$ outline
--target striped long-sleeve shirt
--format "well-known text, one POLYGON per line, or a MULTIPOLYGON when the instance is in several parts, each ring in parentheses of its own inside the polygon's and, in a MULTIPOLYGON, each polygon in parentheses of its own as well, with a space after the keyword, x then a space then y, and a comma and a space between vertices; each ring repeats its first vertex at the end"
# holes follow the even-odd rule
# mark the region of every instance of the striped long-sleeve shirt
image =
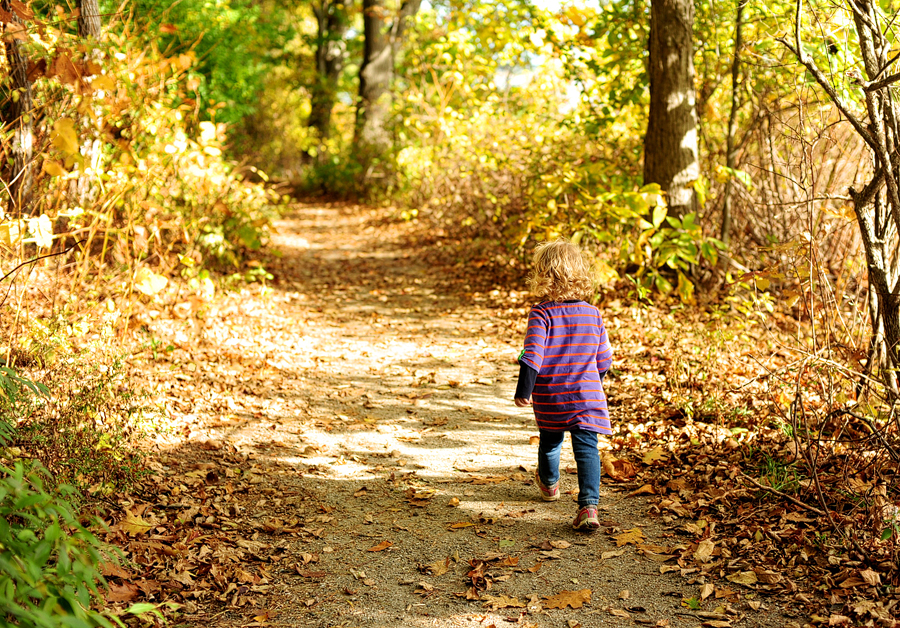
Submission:
POLYGON ((610 434, 611 428, 602 378, 611 366, 612 354, 603 320, 597 308, 582 301, 544 302, 533 307, 530 313, 524 348, 519 358, 520 363, 532 368, 537 374, 532 394, 532 403, 538 427, 543 430, 567 430, 575 428, 610 434))

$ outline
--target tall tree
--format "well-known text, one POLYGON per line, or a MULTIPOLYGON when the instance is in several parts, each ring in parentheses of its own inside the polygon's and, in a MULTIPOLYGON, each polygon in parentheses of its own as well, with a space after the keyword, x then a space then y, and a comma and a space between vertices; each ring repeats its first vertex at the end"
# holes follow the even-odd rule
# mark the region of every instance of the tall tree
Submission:
POLYGON ((14 7, 12 0, 2 0, 2 9, 12 18, 6 25, 4 41, 5 52, 9 67, 10 99, 0 109, 3 114, 3 125, 13 127, 13 139, 11 147, 13 162, 10 168, 6 169, 4 180, 10 198, 8 206, 9 212, 16 215, 29 213, 32 202, 33 174, 33 104, 31 83, 28 77, 28 60, 23 47, 23 42, 27 40, 23 21, 29 17, 23 4, 17 3, 14 7))
POLYGON ((697 202, 693 184, 699 177, 699 168, 692 37, 694 14, 693 0, 651 0, 651 15, 649 39, 649 73, 650 95, 649 120, 644 142, 644 183, 658 183, 666 193, 671 215, 681 216, 696 209, 697 202))
POLYGON ((313 4, 313 10, 317 23, 316 51, 315 55, 316 67, 316 80, 312 87, 310 112, 307 126, 316 130, 320 141, 329 137, 331 133, 331 121, 333 108, 336 100, 339 78, 345 62, 346 48, 343 38, 347 29, 347 7, 344 0, 322 0, 313 4))
POLYGON ((736 150, 735 143, 738 111, 741 107, 739 91, 740 73, 740 57, 743 44, 743 15, 748 0, 737 0, 733 58, 731 70, 731 104, 726 137, 726 167, 730 169, 729 177, 725 185, 720 236, 721 240, 725 243, 729 243, 732 216, 733 176, 736 165, 736 150))
POLYGON ((102 26, 98 2, 98 0, 78 0, 79 15, 78 20, 79 37, 88 38, 96 40, 100 39, 102 26))
POLYGON ((419 10, 422 0, 404 0, 389 27, 386 18, 388 14, 384 0, 363 0, 364 54, 359 76, 359 91, 354 142, 358 155, 364 158, 384 151, 390 143, 385 126, 389 107, 390 88, 394 76, 395 58, 400 49, 408 22, 419 10))
POLYGON ((900 399, 900 383, 897 376, 900 371, 900 107, 890 90, 900 79, 897 65, 898 55, 893 53, 889 26, 895 16, 886 16, 876 0, 845 0, 845 16, 852 16, 856 31, 859 57, 864 74, 854 67, 846 75, 860 91, 865 102, 865 114, 845 100, 842 83, 833 84, 833 73, 821 70, 801 39, 802 1, 796 0, 794 40, 780 39, 822 88, 841 113, 867 145, 873 158, 873 172, 867 184, 860 190, 850 188, 849 192, 864 248, 867 262, 870 318, 872 333, 869 351, 868 368, 880 367, 878 373, 893 402, 900 399))
MULTIPOLYGON (((99 168, 99 159, 101 155, 101 141, 96 138, 85 137, 80 148, 80 152, 82 159, 82 171, 77 178, 70 181, 69 188, 69 198, 73 203, 83 206, 88 200, 91 184, 88 174, 84 170, 89 166, 93 169, 99 168)), ((89 45, 94 45, 100 39, 102 26, 98 0, 78 0, 78 35, 89 45)), ((101 56, 99 50, 95 47, 84 56, 86 60, 99 61, 101 56)), ((84 123, 86 127, 91 125, 90 117, 84 117, 84 123)), ((85 81, 90 81, 90 74, 84 77, 85 81)))

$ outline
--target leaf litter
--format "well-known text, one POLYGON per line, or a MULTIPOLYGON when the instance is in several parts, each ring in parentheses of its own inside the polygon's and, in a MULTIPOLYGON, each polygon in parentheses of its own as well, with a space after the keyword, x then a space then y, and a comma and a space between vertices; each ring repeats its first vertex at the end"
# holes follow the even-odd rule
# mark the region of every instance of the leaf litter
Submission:
MULTIPOLYGON (((145 376, 171 426, 157 437, 150 474, 139 496, 120 496, 118 507, 107 511, 108 540, 123 549, 125 566, 109 570, 108 603, 123 608, 134 602, 176 602, 179 623, 224 625, 407 626, 421 616, 436 626, 454 626, 467 617, 489 624, 512 620, 522 626, 594 625, 597 612, 647 625, 678 625, 686 614, 707 625, 731 625, 747 618, 759 626, 801 626, 811 613, 824 621, 844 621, 833 609, 883 625, 898 611, 896 597, 865 595, 895 576, 881 565, 817 552, 814 541, 822 522, 784 502, 767 501, 739 475, 742 453, 733 433, 714 424, 691 420, 666 400, 664 344, 673 340, 663 313, 655 340, 643 312, 613 301, 603 306, 619 351, 609 389, 617 430, 602 450, 601 531, 589 537, 570 530, 577 490, 571 452, 563 452, 563 499, 554 504, 537 501, 531 477, 535 456, 533 418, 509 403, 516 378, 515 357, 530 300, 520 284, 470 275, 465 260, 422 242, 414 226, 382 221, 380 210, 338 205, 299 205, 274 239, 282 255, 264 261, 276 279, 267 291, 249 286, 207 303, 202 318, 184 319, 162 305, 144 317, 148 332, 174 349, 168 353, 139 355, 130 366, 145 376), (825 582, 827 596, 820 595, 813 582, 825 582), (696 599, 696 610, 679 603, 696 599)), ((758 439, 778 437, 760 428, 758 439)))

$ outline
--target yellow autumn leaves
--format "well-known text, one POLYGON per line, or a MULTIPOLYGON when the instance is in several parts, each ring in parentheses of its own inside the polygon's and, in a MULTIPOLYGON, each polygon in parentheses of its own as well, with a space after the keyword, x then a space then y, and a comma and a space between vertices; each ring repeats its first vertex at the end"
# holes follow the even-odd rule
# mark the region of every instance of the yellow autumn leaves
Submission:
POLYGON ((22 243, 33 243, 39 248, 48 248, 52 246, 53 236, 53 226, 49 217, 45 214, 32 218, 2 220, 3 215, 0 211, 0 246, 11 248, 22 243))

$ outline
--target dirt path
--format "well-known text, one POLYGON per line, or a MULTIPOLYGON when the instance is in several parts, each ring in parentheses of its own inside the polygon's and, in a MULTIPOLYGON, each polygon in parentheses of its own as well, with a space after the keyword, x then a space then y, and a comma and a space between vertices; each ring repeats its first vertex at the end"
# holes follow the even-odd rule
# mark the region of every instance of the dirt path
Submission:
MULTIPOLYGON (((161 315, 148 325, 150 336, 139 369, 151 376, 177 427, 161 437, 155 469, 161 494, 156 504, 132 504, 133 513, 157 524, 157 544, 171 540, 193 523, 175 557, 153 558, 153 537, 133 541, 130 557, 147 567, 140 589, 153 600, 175 590, 185 602, 179 625, 354 627, 548 626, 653 625, 774 626, 791 625, 776 602, 738 585, 708 589, 699 614, 682 601, 701 598, 706 578, 674 564, 675 546, 687 540, 676 532, 677 519, 649 516, 645 496, 627 497, 638 485, 604 482, 601 492, 603 528, 593 536, 573 533, 575 466, 568 444, 564 449, 563 500, 549 504, 538 501, 531 479, 536 453, 531 412, 511 404, 517 370, 515 361, 529 301, 524 291, 478 292, 476 277, 468 284, 457 267, 424 264, 421 252, 409 240, 410 227, 382 222, 376 209, 306 205, 281 222, 272 246, 281 255, 264 263, 276 275, 269 292, 254 286, 210 304, 200 322, 161 315)), ((641 411, 641 392, 625 376, 614 382, 611 394, 615 419, 624 420, 641 411)), ((622 372, 640 368, 620 352, 616 357, 622 372)))

